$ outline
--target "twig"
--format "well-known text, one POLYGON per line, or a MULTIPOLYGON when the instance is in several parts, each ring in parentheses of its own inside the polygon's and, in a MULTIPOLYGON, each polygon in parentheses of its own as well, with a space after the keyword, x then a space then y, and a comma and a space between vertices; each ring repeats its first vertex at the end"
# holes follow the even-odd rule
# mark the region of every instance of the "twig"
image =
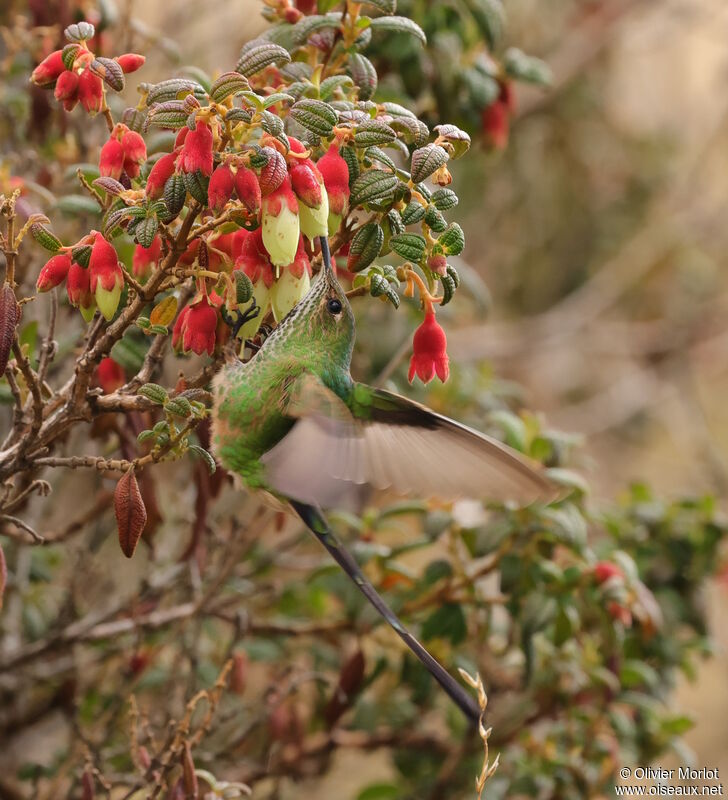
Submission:
MULTIPOLYGON (((7 514, 0 515, 0 522, 8 522, 25 531, 32 537, 34 544, 41 544, 45 541, 44 537, 37 533, 29 524, 18 518, 7 514)), ((14 535, 6 531, 5 530, 6 535, 12 536, 14 535)))

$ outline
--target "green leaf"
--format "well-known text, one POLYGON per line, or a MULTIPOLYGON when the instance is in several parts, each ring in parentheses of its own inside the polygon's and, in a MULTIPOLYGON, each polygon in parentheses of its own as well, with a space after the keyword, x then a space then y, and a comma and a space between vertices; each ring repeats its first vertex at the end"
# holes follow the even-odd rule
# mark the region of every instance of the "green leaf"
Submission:
POLYGON ((246 77, 237 72, 225 72, 212 84, 210 91, 210 98, 217 103, 221 103, 229 97, 241 92, 246 91, 250 89, 250 85, 246 77))
POLYGON ((441 146, 431 143, 414 151, 411 161, 411 173, 412 179, 415 183, 419 183, 427 178, 448 161, 448 154, 441 146))
POLYGON ((359 98, 362 100, 369 100, 374 94, 377 88, 378 80, 376 69, 369 59, 359 53, 355 53, 350 56, 348 65, 348 69, 353 81, 359 89, 359 98))
POLYGON ((419 263, 425 255, 426 247, 426 241, 421 235, 413 233, 406 232, 390 238, 390 246, 392 250, 403 258, 414 263, 419 263))
POLYGON ((548 65, 540 59, 527 55, 517 48, 509 48, 504 55, 503 62, 506 73, 512 77, 522 81, 544 86, 550 85, 552 81, 552 74, 548 65))
POLYGON ((134 233, 134 237, 138 244, 146 248, 150 248, 157 233, 159 225, 157 218, 154 216, 150 216, 140 222, 136 227, 134 233))
POLYGON ((369 147, 387 144, 393 141, 397 138, 396 132, 388 125, 380 120, 373 119, 364 122, 357 126, 354 138, 355 145, 361 147, 369 147))
POLYGON ((408 226, 419 222, 424 218, 426 210, 425 206, 418 202, 413 200, 405 208, 402 212, 402 219, 404 224, 408 226))
POLYGON ((486 42, 490 50, 494 49, 502 35, 505 21, 505 11, 501 0, 466 0, 466 4, 486 42))
POLYGON ((371 20, 371 29, 377 31, 383 31, 395 33, 402 33, 414 36, 424 45, 427 43, 426 35, 420 26, 408 17, 396 16, 383 16, 371 20))
POLYGON ((335 93, 337 89, 353 85, 353 79, 347 75, 333 75, 321 82, 319 89, 319 95, 322 100, 327 100, 335 93))
POLYGON ((435 208, 441 211, 446 211, 458 205, 458 198, 454 191, 446 188, 440 188, 435 191, 432 196, 431 201, 435 208))
POLYGON ((73 195, 67 195, 58 199, 55 204, 55 208, 68 215, 77 216, 85 214, 92 214, 97 215, 101 213, 101 209, 97 202, 90 197, 83 195, 71 194, 73 195))
POLYGON ((335 110, 329 105, 321 101, 309 98, 303 98, 295 103, 290 110, 290 116, 300 125, 307 130, 319 136, 327 136, 331 134, 338 120, 338 116, 335 110))
POLYGON ((189 450, 204 460, 211 475, 216 471, 216 463, 212 455, 205 449, 197 445, 191 444, 189 450))
POLYGON ((443 638, 448 639, 454 644, 458 644, 464 640, 467 634, 467 627, 465 618, 461 605, 454 603, 446 603, 436 610, 424 621, 421 631, 421 635, 424 640, 429 640, 435 638, 443 638))
POLYGON ((471 138, 468 133, 451 124, 436 125, 434 129, 437 133, 439 138, 444 139, 451 147, 451 155, 453 159, 457 159, 466 153, 470 147, 471 143, 471 138))
POLYGON ((438 239, 438 244, 442 247, 444 252, 448 255, 459 255, 463 251, 465 243, 465 238, 461 227, 456 223, 451 223, 438 239))
POLYGON ((234 70, 248 78, 274 64, 278 64, 290 62, 291 58, 287 50, 279 45, 262 39, 258 39, 248 42, 241 50, 240 57, 234 70))
POLYGON ((34 222, 30 228, 30 232, 34 240, 44 248, 50 252, 55 253, 61 248, 62 242, 54 235, 50 229, 40 222, 34 222))
POLYGON ((351 243, 347 263, 347 269, 353 272, 359 272, 371 264, 374 259, 378 256, 384 241, 384 233, 382 227, 374 221, 364 225, 357 231, 351 243))
POLYGON ((350 205, 353 207, 367 203, 392 195, 399 182, 396 176, 382 170, 372 169, 360 175, 354 182, 351 188, 350 205))
POLYGON ((166 389, 160 385, 155 383, 147 383, 138 389, 137 394, 144 396, 156 404, 162 405, 168 400, 168 394, 166 389))
POLYGON ((180 174, 172 174, 165 183, 163 194, 164 202, 168 211, 172 218, 176 217, 182 209, 186 200, 187 190, 183 176, 180 174))
POLYGON ((654 688, 659 684, 660 680, 658 673, 650 666, 645 662, 634 659, 632 660, 626 660, 622 663, 619 674, 620 682, 623 687, 628 689, 643 686, 649 688, 654 688))
POLYGON ((447 223, 443 215, 431 204, 426 210, 425 221, 433 232, 440 233, 447 229, 447 223))

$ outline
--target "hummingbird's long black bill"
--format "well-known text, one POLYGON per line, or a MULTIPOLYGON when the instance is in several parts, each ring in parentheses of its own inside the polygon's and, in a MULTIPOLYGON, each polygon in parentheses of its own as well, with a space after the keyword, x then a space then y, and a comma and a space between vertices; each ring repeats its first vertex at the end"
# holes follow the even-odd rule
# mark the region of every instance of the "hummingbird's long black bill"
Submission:
POLYGON ((290 499, 290 504, 306 525, 371 604, 395 631, 460 709, 472 722, 477 723, 481 712, 474 700, 464 689, 403 625, 396 615, 392 612, 378 593, 364 575, 356 561, 337 538, 320 510, 310 505, 290 499))

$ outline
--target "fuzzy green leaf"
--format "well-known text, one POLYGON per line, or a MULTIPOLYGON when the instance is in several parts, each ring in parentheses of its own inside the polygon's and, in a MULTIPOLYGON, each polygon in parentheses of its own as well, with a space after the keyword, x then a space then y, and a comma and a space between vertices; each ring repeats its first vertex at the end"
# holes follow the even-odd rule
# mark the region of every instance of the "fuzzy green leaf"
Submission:
POLYGON ((424 256, 426 248, 426 243, 425 238, 418 234, 405 232, 401 234, 391 237, 389 243, 392 250, 403 258, 414 263, 419 263, 424 256))
POLYGON ((351 190, 350 203, 352 207, 370 202, 392 195, 399 182, 396 176, 382 170, 372 169, 362 174, 355 180, 351 190))
POLYGON ((347 270, 354 272, 359 272, 371 264, 374 259, 378 256, 384 241, 384 231, 379 224, 372 222, 366 224, 359 229, 351 242, 347 264, 347 270))
POLYGON ((420 26, 410 18, 401 16, 383 16, 371 20, 371 26, 372 30, 407 34, 416 37, 424 46, 427 42, 426 35, 420 26))
POLYGON ((303 98, 295 103, 291 108, 290 115, 295 121, 305 129, 319 136, 327 136, 331 134, 338 120, 337 112, 328 104, 318 100, 307 98, 303 98))

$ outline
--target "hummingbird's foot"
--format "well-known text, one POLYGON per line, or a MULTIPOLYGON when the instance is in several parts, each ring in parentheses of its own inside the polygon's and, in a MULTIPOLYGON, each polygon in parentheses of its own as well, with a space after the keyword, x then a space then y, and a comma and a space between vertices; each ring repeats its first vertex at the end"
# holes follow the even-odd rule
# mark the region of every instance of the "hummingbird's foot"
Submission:
POLYGON ((225 323, 231 328, 233 340, 237 337, 242 327, 249 321, 255 318, 259 313, 260 309, 254 298, 249 307, 242 313, 238 308, 234 309, 234 317, 223 305, 221 309, 221 314, 225 323))

